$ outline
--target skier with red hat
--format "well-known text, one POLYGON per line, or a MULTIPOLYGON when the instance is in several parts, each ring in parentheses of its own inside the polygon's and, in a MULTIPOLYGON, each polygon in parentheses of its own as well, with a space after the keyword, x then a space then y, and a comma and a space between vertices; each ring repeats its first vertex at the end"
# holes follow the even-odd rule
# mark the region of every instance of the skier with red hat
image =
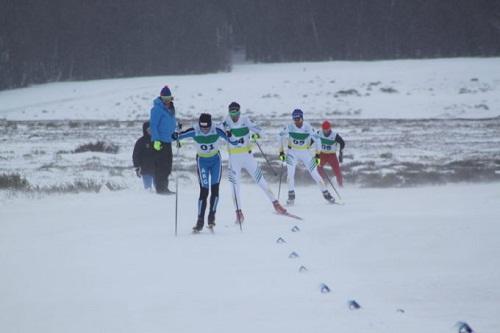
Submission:
POLYGON ((327 178, 324 168, 325 164, 329 164, 333 170, 339 186, 343 187, 343 179, 339 162, 343 163, 343 150, 345 146, 345 143, 341 136, 336 132, 332 130, 331 123, 326 119, 322 124, 322 129, 317 132, 321 143, 320 162, 318 166, 318 171, 324 180, 327 178), (338 153, 338 159, 337 156, 337 151, 338 153))

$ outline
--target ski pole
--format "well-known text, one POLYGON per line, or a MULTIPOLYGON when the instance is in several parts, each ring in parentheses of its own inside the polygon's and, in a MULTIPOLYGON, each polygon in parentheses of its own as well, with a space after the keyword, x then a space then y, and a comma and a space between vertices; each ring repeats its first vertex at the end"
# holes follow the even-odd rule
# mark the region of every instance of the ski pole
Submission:
MULTIPOLYGON (((175 235, 177 238, 178 222, 178 183, 179 169, 177 166, 176 170, 175 185, 175 235)), ((176 159, 178 163, 178 161, 180 148, 180 144, 178 139, 177 137, 176 144, 177 149, 176 152, 176 159)))
POLYGON ((243 231, 242 229, 242 225, 240 217, 238 213, 239 209, 240 210, 237 197, 236 188, 235 182, 236 182, 235 176, 232 168, 230 160, 230 156, 229 155, 228 162, 229 169, 230 175, 230 182, 232 183, 233 191, 233 198, 235 202, 237 213, 237 219, 240 229, 241 233, 243 231))
POLYGON ((282 183, 282 178, 284 166, 284 162, 282 161, 280 170, 279 179, 278 195, 277 200, 279 201, 280 196, 280 192, 282 183))
POLYGON ((334 185, 327 173, 325 169, 324 175, 325 173, 325 176, 335 192, 339 198, 341 201, 342 199, 342 197, 341 196, 334 185))
POLYGON ((269 161, 266 155, 263 151, 259 143, 255 139, 255 143, 259 149, 265 160, 272 171, 274 175, 274 176, 278 176, 277 172, 275 170, 269 161))

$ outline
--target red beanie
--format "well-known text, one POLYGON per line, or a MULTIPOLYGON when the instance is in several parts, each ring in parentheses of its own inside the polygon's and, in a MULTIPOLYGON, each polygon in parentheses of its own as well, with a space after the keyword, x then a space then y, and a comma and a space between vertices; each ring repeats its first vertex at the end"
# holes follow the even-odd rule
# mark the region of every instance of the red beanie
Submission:
POLYGON ((331 125, 329 121, 325 120, 322 124, 322 128, 323 130, 327 130, 331 129, 331 125))

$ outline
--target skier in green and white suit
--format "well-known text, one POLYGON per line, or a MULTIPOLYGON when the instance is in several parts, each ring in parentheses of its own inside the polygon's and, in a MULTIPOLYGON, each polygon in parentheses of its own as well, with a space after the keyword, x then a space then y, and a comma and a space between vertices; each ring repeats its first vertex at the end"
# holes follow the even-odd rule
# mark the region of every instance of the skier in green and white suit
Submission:
POLYGON ((325 184, 318 172, 317 167, 320 162, 320 153, 321 149, 319 137, 311 125, 303 120, 303 113, 301 109, 296 109, 291 113, 294 123, 287 126, 279 133, 280 139, 280 146, 279 159, 287 162, 287 177, 289 190, 287 204, 293 205, 295 198, 295 170, 299 160, 304 164, 312 177, 319 186, 325 199, 333 203, 335 200, 327 189, 325 184), (315 156, 309 150, 314 141, 315 148, 315 156), (288 148, 287 154, 285 157, 284 146, 288 148))
POLYGON ((222 123, 231 144, 228 145, 229 159, 229 179, 234 185, 234 194, 233 198, 236 210, 236 218, 237 222, 243 222, 242 204, 240 196, 240 185, 241 171, 244 167, 264 192, 276 211, 282 215, 287 212, 278 201, 270 189, 263 175, 262 169, 258 165, 252 154, 250 140, 256 140, 260 138, 261 129, 256 125, 246 116, 240 114, 240 105, 233 101, 229 106, 229 113, 222 123))

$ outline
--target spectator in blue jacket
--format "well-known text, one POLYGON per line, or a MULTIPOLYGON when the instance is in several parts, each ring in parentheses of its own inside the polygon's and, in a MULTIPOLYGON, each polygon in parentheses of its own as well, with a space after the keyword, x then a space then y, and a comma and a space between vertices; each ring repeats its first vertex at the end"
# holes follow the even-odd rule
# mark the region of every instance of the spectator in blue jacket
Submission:
POLYGON ((154 164, 154 181, 157 194, 168 194, 175 193, 168 189, 168 178, 172 169, 172 135, 175 131, 176 127, 175 108, 173 102, 174 99, 168 86, 165 86, 161 91, 160 96, 155 99, 153 108, 151 110, 150 117, 151 139, 155 153, 154 164))

